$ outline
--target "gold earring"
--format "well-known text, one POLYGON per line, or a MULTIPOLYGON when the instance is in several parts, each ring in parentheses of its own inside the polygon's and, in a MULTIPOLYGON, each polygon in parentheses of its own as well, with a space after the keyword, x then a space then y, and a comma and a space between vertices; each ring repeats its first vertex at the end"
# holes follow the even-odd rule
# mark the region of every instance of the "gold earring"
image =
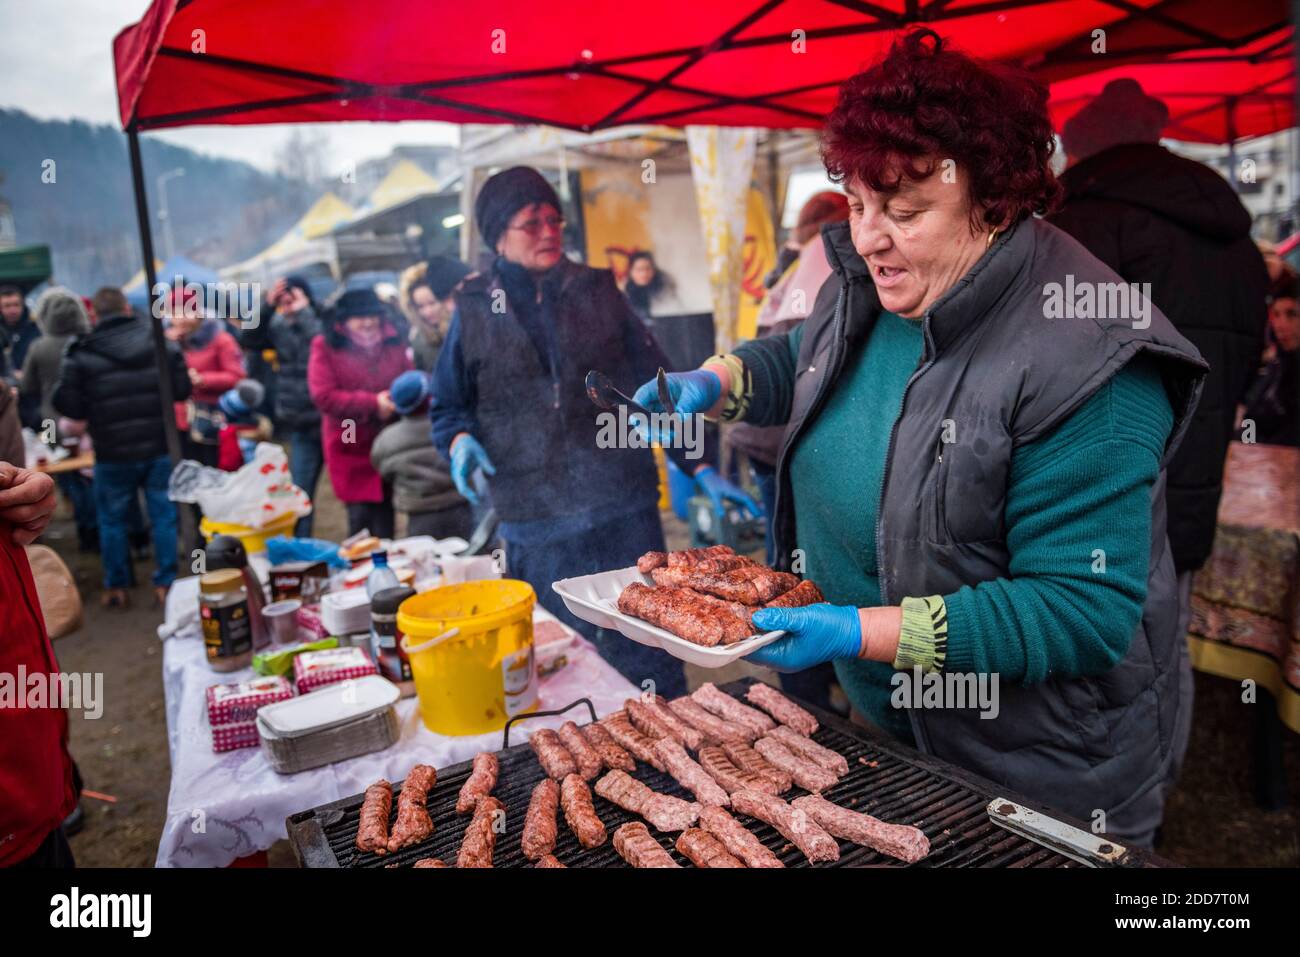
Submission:
POLYGON ((986 244, 986 249, 990 249, 998 234, 999 230, 995 228, 989 232, 986 244))

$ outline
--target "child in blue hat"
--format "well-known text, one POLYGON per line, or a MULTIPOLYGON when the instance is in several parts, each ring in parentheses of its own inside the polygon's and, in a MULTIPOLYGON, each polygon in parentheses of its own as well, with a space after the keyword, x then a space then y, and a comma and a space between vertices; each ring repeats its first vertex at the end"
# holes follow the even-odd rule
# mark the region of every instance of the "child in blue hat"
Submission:
POLYGON ((408 535, 428 535, 440 539, 454 536, 469 538, 473 528, 473 517, 468 503, 456 490, 447 461, 433 448, 428 409, 432 394, 432 380, 427 373, 418 370, 401 373, 390 385, 390 397, 400 418, 383 429, 372 444, 371 461, 385 483, 392 485, 394 510, 408 514, 408 535))

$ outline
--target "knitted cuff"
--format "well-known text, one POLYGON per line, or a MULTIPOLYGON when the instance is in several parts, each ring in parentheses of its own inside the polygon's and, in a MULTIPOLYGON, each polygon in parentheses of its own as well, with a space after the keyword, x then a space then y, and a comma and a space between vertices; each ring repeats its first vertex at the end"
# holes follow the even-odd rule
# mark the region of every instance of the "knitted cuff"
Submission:
POLYGON ((944 597, 936 595, 924 598, 904 598, 901 603, 902 617, 898 649, 893 665, 896 670, 909 671, 918 666, 925 672, 943 670, 947 652, 948 618, 944 597))
POLYGON ((747 410, 752 392, 752 381, 745 365, 740 358, 732 354, 719 354, 710 357, 702 365, 714 363, 723 365, 727 370, 730 380, 730 387, 720 417, 722 421, 730 422, 743 418, 747 410))

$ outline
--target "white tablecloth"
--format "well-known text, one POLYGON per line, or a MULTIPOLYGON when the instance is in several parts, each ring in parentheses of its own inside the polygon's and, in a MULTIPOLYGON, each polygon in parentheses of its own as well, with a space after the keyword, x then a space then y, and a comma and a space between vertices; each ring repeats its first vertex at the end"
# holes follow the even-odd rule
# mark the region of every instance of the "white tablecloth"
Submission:
MULTIPOLYGON (((473 737, 446 737, 429 732, 420 721, 416 698, 403 699, 396 705, 402 729, 399 742, 385 750, 289 776, 273 772, 258 748, 246 748, 219 754, 212 751, 205 696, 207 686, 253 678, 252 669, 218 675, 207 666, 198 625, 189 621, 164 642, 163 675, 172 775, 166 816, 156 866, 227 866, 237 858, 263 850, 287 836, 285 818, 291 814, 359 792, 379 778, 400 781, 416 762, 442 768, 468 759, 480 751, 500 749, 502 738, 500 731, 473 737)), ((579 635, 567 653, 568 664, 539 683, 539 710, 557 709, 581 697, 590 698, 600 717, 617 710, 638 690, 598 656, 593 646, 579 635)), ((198 605, 197 578, 178 580, 167 598, 167 624, 173 626, 198 605)), ((544 726, 556 727, 570 717, 582 725, 590 716, 582 705, 561 716, 531 719, 518 732, 544 726)))

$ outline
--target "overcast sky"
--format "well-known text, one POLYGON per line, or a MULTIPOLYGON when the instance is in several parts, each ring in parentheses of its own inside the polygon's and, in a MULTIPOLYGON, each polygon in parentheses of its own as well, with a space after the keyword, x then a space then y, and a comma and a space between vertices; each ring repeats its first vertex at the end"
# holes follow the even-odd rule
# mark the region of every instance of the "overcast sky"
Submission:
MULTIPOLYGON (((123 28, 139 20, 150 0, 0 0, 0 37, 6 38, 0 58, 0 107, 16 107, 43 119, 78 119, 115 125, 119 124, 111 50, 112 38, 123 28)), ((398 143, 456 143, 457 127, 448 124, 411 122, 399 124, 367 123, 313 124, 328 134, 330 147, 327 165, 332 167, 386 154, 398 143)), ((199 127, 145 134, 213 155, 242 159, 267 170, 273 166, 275 149, 283 143, 292 127, 274 125, 246 127, 199 127)))

